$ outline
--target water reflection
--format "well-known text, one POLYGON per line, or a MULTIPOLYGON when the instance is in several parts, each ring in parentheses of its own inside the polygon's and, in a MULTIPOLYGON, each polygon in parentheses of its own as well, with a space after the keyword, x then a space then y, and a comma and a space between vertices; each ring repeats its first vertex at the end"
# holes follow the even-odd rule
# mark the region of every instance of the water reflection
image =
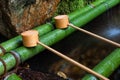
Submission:
POLYGON ((106 31, 105 34, 106 35, 108 35, 108 37, 113 38, 114 38, 119 35, 120 35, 120 28, 118 26, 110 25, 110 28, 106 30, 104 31, 106 31), (112 27, 112 28, 111 29, 111 27, 112 27))
POLYGON ((118 7, 115 7, 104 14, 103 14, 94 20, 89 23, 88 25, 89 26, 84 29, 86 29, 97 34, 112 40, 118 42, 120 42, 120 36, 119 38, 120 32, 120 21, 119 23, 120 19, 120 5, 116 6, 118 7))

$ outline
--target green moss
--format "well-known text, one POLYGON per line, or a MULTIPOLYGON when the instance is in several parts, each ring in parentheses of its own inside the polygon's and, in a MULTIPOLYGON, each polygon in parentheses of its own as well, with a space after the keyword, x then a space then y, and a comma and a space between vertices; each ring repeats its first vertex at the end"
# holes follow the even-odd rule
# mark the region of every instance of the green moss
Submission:
POLYGON ((84 4, 83 0, 61 0, 61 1, 58 7, 58 13, 61 14, 65 14, 66 12, 66 14, 71 12, 77 8, 80 8, 84 6, 84 4))
POLYGON ((90 3, 96 0, 61 0, 59 5, 58 6, 57 13, 56 11, 55 15, 60 14, 68 14, 72 12, 77 9, 79 9, 83 7, 89 3, 90 3))

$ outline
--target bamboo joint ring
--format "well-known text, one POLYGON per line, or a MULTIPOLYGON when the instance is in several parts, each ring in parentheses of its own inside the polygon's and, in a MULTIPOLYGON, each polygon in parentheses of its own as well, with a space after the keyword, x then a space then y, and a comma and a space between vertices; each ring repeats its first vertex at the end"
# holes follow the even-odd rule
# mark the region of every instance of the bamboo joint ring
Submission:
POLYGON ((1 48, 2 54, 0 56, 3 56, 6 52, 5 48, 0 45, 0 50, 1 48))
POLYGON ((15 68, 19 67, 18 66, 21 62, 20 55, 15 51, 10 51, 10 54, 12 54, 16 60, 16 63, 15 68))

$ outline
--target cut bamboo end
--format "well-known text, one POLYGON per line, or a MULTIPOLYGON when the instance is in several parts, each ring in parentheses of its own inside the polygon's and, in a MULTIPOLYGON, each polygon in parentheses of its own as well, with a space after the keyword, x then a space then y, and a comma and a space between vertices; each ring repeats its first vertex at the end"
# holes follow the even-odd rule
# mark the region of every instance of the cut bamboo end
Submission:
POLYGON ((66 15, 59 15, 55 17, 54 16, 56 28, 58 28, 63 29, 68 27, 69 21, 68 16, 66 15))
POLYGON ((26 31, 22 33, 21 34, 23 42, 23 45, 26 47, 33 47, 37 46, 37 42, 39 41, 38 35, 38 31, 34 30, 30 30, 26 31))

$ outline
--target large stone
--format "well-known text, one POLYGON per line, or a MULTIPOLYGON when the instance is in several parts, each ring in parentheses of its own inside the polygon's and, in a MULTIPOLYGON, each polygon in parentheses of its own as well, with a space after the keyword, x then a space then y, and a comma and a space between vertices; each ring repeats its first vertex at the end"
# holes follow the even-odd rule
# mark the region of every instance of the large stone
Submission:
POLYGON ((26 30, 30 29, 39 25, 43 23, 49 18, 52 16, 55 11, 58 4, 60 0, 0 0, 0 33, 1 33, 5 36, 9 38, 14 36, 26 30))

